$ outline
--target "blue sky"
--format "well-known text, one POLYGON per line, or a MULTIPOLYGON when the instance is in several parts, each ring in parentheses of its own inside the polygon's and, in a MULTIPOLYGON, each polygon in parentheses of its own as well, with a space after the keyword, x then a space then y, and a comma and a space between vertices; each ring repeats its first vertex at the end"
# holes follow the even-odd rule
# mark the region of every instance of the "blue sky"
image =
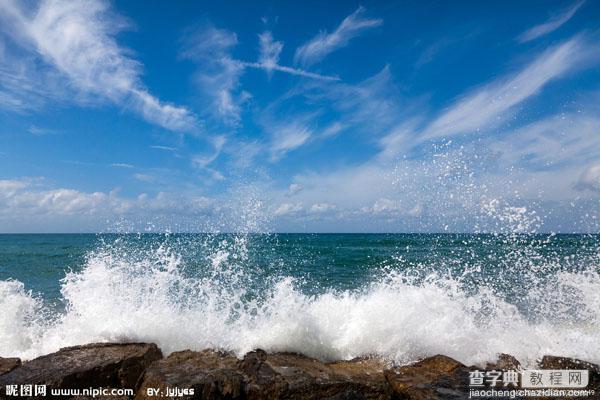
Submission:
POLYGON ((385 231, 597 231, 600 206, 600 56, 599 50, 600 6, 594 1, 464 2, 188 2, 20 1, 0 0, 0 232, 68 232, 129 230, 205 231, 209 230, 342 232, 385 231))

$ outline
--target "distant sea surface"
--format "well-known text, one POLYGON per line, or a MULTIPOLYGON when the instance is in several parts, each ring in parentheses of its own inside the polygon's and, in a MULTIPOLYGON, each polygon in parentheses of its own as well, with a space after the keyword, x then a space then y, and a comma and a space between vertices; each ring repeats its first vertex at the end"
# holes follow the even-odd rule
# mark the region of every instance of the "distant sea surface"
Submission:
POLYGON ((0 235, 0 356, 33 357, 69 345, 94 341, 139 340, 157 342, 165 352, 189 348, 217 347, 241 353, 256 348, 295 351, 323 359, 343 359, 374 354, 403 363, 437 353, 447 354, 467 363, 481 363, 504 351, 528 363, 547 353, 600 361, 600 235, 352 234, 129 234, 33 234, 29 235, 0 235))

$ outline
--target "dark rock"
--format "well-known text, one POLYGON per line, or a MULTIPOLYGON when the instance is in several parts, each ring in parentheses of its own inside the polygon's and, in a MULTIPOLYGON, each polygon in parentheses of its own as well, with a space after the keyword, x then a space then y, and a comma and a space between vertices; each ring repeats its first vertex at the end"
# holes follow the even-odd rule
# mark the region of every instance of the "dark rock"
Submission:
POLYGON ((587 389, 594 389, 600 398, 600 366, 581 360, 570 358, 551 356, 544 356, 538 365, 542 369, 552 369, 589 370, 589 381, 587 389))
POLYGON ((389 383, 396 397, 401 399, 420 400, 453 399, 460 400, 468 398, 469 390, 469 368, 454 359, 441 355, 436 355, 410 365, 388 369, 384 371, 385 377, 389 383))
MULTIPOLYGON (((6 385, 47 385, 48 392, 53 388, 83 389, 92 388, 119 388, 135 389, 135 400, 167 398, 242 400, 274 399, 297 400, 382 400, 386 399, 423 400, 456 400, 469 398, 469 373, 476 367, 468 367, 453 359, 442 355, 430 357, 410 365, 389 367, 378 358, 365 358, 327 363, 295 353, 280 353, 268 354, 261 350, 250 352, 240 360, 230 353, 211 350, 177 352, 164 359, 155 344, 131 343, 127 344, 95 344, 65 348, 57 352, 21 364, 19 359, 0 359, 0 378, 0 398, 4 400, 6 385)), ((600 393, 600 366, 584 361, 568 358, 545 356, 538 365, 542 369, 586 369, 590 371, 590 383, 588 387, 600 393)), ((517 370, 521 368, 519 361, 507 354, 500 354, 498 360, 486 365, 485 370, 517 370)), ((93 400, 129 400, 127 396, 107 397, 98 396, 93 400)), ((92 400, 93 396, 78 396, 69 400, 92 400)))
POLYGON ((291 353, 279 353, 267 355, 264 351, 259 350, 246 354, 239 366, 248 379, 246 389, 247 399, 296 399, 300 400, 317 399, 344 400, 357 399, 390 399, 390 390, 383 382, 381 372, 377 374, 373 364, 369 365, 371 375, 359 371, 360 367, 353 365, 349 362, 326 365, 314 359, 302 355, 291 353))
POLYGON ((500 371, 513 370, 521 370, 522 368, 520 363, 514 356, 507 354, 502 353, 498 355, 498 359, 494 362, 486 364, 485 370, 496 370, 500 371))
POLYGON ((244 392, 245 378, 237 368, 238 360, 233 354, 209 350, 205 350, 201 352, 188 351, 174 352, 166 358, 152 364, 143 375, 142 382, 135 398, 137 400, 167 396, 167 388, 178 388, 183 390, 187 389, 187 399, 239 399, 244 398, 244 392), (147 391, 152 389, 161 391, 156 397, 147 391))
POLYGON ((340 361, 327 364, 333 371, 351 381, 360 383, 375 393, 385 393, 391 397, 391 389, 382 372, 389 366, 385 362, 377 358, 358 358, 348 361, 340 361))
POLYGON ((172 354, 168 357, 152 364, 144 373, 141 385, 136 395, 136 400, 151 398, 152 394, 168 397, 167 388, 187 389, 187 398, 194 399, 338 399, 390 399, 391 392, 383 375, 384 364, 376 360, 362 359, 325 364, 309 357, 291 353, 277 353, 268 355, 262 350, 247 353, 243 360, 239 360, 229 353, 205 350, 201 352, 184 351, 172 354), (159 392, 148 392, 158 388, 159 392))
POLYGON ((135 389, 139 379, 146 367, 156 360, 162 358, 162 354, 155 344, 134 343, 122 344, 103 343, 64 348, 55 353, 49 354, 24 363, 19 367, 6 374, 0 375, 0 396, 4 394, 6 385, 20 385, 24 384, 47 385, 48 392, 52 388, 111 388, 128 388, 135 389))
POLYGON ((0 375, 7 373, 20 366, 22 361, 18 358, 1 358, 0 356, 0 375))

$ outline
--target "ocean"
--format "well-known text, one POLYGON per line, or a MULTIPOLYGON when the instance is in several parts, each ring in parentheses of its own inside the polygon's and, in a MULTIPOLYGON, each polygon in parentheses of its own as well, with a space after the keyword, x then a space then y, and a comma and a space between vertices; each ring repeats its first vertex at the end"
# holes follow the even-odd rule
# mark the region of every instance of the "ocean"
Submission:
POLYGON ((600 364, 600 235, 510 234, 34 234, 14 235, 0 235, 0 357, 16 356, 28 359, 71 345, 103 341, 140 341, 157 343, 165 353, 186 349, 218 348, 241 354, 259 347, 268 351, 294 351, 324 360, 349 359, 362 356, 379 356, 401 364, 436 354, 445 354, 467 364, 482 364, 501 353, 510 353, 527 365, 546 354, 574 357, 600 364))

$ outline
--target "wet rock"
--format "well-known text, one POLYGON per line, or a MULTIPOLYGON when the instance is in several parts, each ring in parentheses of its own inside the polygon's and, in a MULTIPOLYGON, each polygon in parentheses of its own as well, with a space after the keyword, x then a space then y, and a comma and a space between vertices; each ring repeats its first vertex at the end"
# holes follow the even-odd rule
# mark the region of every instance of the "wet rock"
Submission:
POLYGON ((245 378, 237 368, 238 360, 235 356, 229 353, 210 350, 195 352, 187 350, 173 353, 166 358, 154 363, 147 369, 142 378, 142 383, 134 399, 138 400, 166 396, 173 393, 174 387, 187 392, 186 399, 239 399, 244 398, 244 392, 245 378))
POLYGON ((0 376, 0 396, 4 394, 6 385, 48 385, 48 392, 52 388, 67 388, 71 389, 82 388, 128 388, 135 389, 139 378, 147 367, 154 361, 162 358, 162 354, 155 344, 135 343, 119 344, 103 343, 64 348, 55 353, 49 354, 24 363, 10 372, 0 376))
POLYGON ((498 359, 495 362, 487 363, 484 369, 488 371, 493 370, 503 371, 510 370, 521 370, 522 368, 520 363, 514 356, 507 354, 502 353, 498 355, 498 359))
MULTIPOLYGON (((65 348, 57 352, 21 364, 18 359, 0 359, 0 372, 0 398, 6 397, 4 392, 6 385, 46 385, 50 388, 129 388, 135 390, 135 400, 165 398, 250 400, 265 399, 307 400, 318 399, 334 400, 393 399, 424 400, 456 400, 469 398, 469 373, 476 367, 468 367, 453 359, 442 355, 427 358, 411 365, 390 367, 377 358, 365 358, 327 363, 295 353, 280 353, 268 354, 261 350, 250 352, 240 360, 230 353, 212 350, 176 352, 163 359, 160 350, 153 344, 131 343, 127 344, 95 344, 65 348)), ((600 390, 600 366, 583 361, 569 358, 545 356, 538 366, 542 369, 586 369, 590 371, 590 389, 600 390)), ((487 364, 484 370, 519 370, 519 361, 507 354, 501 354, 497 361, 487 364)), ((92 396, 63 396, 72 400, 92 400, 92 396)), ((101 397, 95 399, 127 400, 127 396, 101 397)))
POLYGON ((21 365, 21 360, 18 358, 1 358, 0 356, 0 375, 7 373, 11 371, 21 365))
POLYGON ((589 381, 587 389, 594 389, 597 393, 598 397, 600 397, 600 366, 595 364, 573 358, 569 358, 552 356, 544 356, 538 365, 542 369, 554 369, 585 370, 589 370, 589 381))
POLYGON ((327 364, 333 371, 351 381, 360 383, 375 393, 384 393, 391 397, 391 389, 383 373, 388 366, 383 360, 376 358, 357 358, 349 361, 340 361, 327 364))
POLYGON ((262 349, 247 354, 238 366, 248 378, 246 389, 247 399, 296 399, 301 400, 316 399, 344 400, 357 399, 390 399, 390 393, 389 389, 382 380, 381 372, 377 374, 373 364, 363 363, 370 369, 371 374, 361 371, 358 364, 352 366, 352 361, 327 365, 316 360, 302 355, 291 353, 279 353, 267 355, 262 349))
POLYGON ((402 399, 417 400, 456 399, 456 400, 468 398, 469 390, 469 368, 454 359, 441 355, 436 355, 407 366, 397 367, 385 370, 384 374, 394 393, 395 397, 402 399))

